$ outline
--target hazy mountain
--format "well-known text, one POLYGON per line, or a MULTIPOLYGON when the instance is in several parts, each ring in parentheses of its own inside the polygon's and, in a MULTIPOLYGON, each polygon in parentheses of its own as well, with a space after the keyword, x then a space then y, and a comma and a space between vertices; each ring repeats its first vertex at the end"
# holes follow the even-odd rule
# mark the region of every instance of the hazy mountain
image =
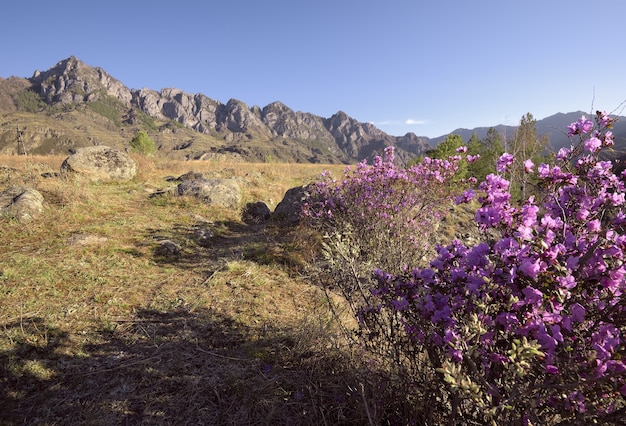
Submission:
MULTIPOLYGON (((548 151, 555 152, 562 147, 568 147, 577 140, 570 140, 567 134, 567 126, 576 121, 583 115, 593 120, 594 115, 581 111, 565 113, 558 113, 536 121, 536 130, 538 136, 547 135, 549 143, 548 151)), ((626 117, 618 117, 612 130, 614 134, 615 138, 614 156, 619 156, 626 151, 626 117)), ((467 142, 474 133, 480 140, 485 138, 490 127, 478 127, 473 129, 459 128, 449 133, 460 135, 467 142)), ((503 139, 512 140, 515 136, 517 126, 494 125, 493 127, 502 135, 503 139)), ((431 146, 435 146, 442 141, 449 135, 444 135, 429 140, 431 146)))

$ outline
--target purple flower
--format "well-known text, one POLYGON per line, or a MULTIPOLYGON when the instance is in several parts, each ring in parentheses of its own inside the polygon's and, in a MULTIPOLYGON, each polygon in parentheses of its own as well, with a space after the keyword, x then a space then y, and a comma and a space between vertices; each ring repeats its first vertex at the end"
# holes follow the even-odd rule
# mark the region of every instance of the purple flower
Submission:
POLYGON ((538 290, 532 287, 528 286, 522 290, 523 295, 524 293, 525 299, 527 304, 532 305, 540 305, 543 299, 543 293, 542 293, 538 290))
POLYGON ((570 308, 571 318, 573 322, 579 323, 583 321, 586 314, 586 310, 583 306, 578 303, 574 303, 570 308))
POLYGON ((538 206, 531 204, 525 204, 522 209, 522 225, 529 227, 534 226, 537 222, 537 214, 539 210, 538 206))
POLYGON ((596 219, 589 221, 586 225, 587 229, 591 232, 597 232, 601 229, 601 225, 600 220, 596 219))
POLYGON ((435 311, 432 317, 432 321, 436 323, 441 321, 446 322, 450 320, 452 312, 449 306, 446 305, 435 311))
POLYGON ((469 190, 464 191, 462 195, 461 196, 457 196, 455 200, 457 205, 459 204, 468 203, 474 198, 476 194, 475 193, 472 189, 467 189, 469 190))
POLYGON ((550 174, 550 166, 542 163, 538 167, 538 174, 540 178, 547 178, 550 174))
POLYGON ((409 307, 409 302, 403 297, 400 298, 392 301, 393 306, 396 311, 400 311, 404 310, 409 307))
POLYGON ((592 137, 584 141, 584 143, 585 149, 590 152, 594 153, 598 151, 602 145, 602 141, 596 137, 592 137))
POLYGON ((493 207, 482 207, 476 210, 476 221, 480 224, 490 227, 496 225, 502 221, 504 217, 502 209, 493 207))
POLYGON ((565 160, 569 157, 572 152, 572 149, 570 148, 560 148, 556 155, 556 159, 561 161, 565 160))
POLYGON ((535 166, 532 160, 528 159, 524 161, 524 168, 526 173, 530 173, 533 172, 534 166, 535 166))
POLYGON ((561 276, 557 277, 557 281, 560 285, 560 286, 569 290, 575 287, 576 286, 576 282, 574 277, 570 275, 566 275, 568 276, 561 276))
POLYGON ((598 111, 596 114, 596 120, 597 124, 603 127, 608 127, 612 126, 613 121, 610 117, 606 112, 607 111, 601 111, 603 112, 598 111))
POLYGON ((529 278, 536 279, 538 274, 540 270, 540 263, 539 259, 532 260, 527 258, 520 263, 518 270, 529 278))
POLYGON ((593 122, 589 120, 583 115, 577 122, 573 123, 568 126, 568 135, 571 136, 582 133, 588 133, 593 127, 593 122))
POLYGON ((559 373, 559 368, 553 365, 546 365, 545 368, 546 373, 554 375, 558 375, 559 373))
POLYGON ((504 327, 505 331, 509 331, 515 326, 519 324, 519 322, 517 318, 514 314, 506 312, 499 314, 496 318, 496 322, 504 327))
POLYGON ((504 173, 508 168, 514 161, 514 156, 508 153, 505 153, 498 159, 496 168, 499 173, 504 173))
POLYGON ((612 132, 611 131, 607 131, 602 138, 603 146, 609 147, 614 145, 614 136, 612 132))

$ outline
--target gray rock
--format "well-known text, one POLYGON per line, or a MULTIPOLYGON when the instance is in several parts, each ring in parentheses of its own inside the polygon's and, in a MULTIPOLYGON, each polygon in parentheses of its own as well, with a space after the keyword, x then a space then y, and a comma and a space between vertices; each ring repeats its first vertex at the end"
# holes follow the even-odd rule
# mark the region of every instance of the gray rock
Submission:
POLYGON ((102 97, 104 91, 107 95, 115 98, 124 103, 130 103, 132 96, 130 90, 117 80, 113 78, 101 68, 88 66, 73 56, 60 62, 46 72, 35 72, 31 80, 40 85, 40 94, 48 104, 59 102, 64 103, 87 101, 94 101, 102 97))
POLYGON ((302 210, 304 202, 310 197, 310 190, 308 186, 300 186, 298 187, 292 188, 287 191, 282 201, 275 208, 273 216, 276 220, 286 221, 291 224, 296 224, 299 222, 302 215, 302 210))
POLYGON ((268 220, 271 216, 271 212, 268 206, 263 202, 260 201, 252 203, 247 203, 243 210, 242 215, 242 219, 245 223, 252 224, 259 224, 264 222, 268 220))
POLYGON ((22 186, 14 186, 0 193, 0 215, 13 217, 20 221, 28 221, 37 217, 43 212, 44 206, 44 198, 41 193, 34 189, 22 186))
POLYGON ((197 244, 203 247, 210 247, 213 243, 213 239, 215 235, 213 230, 209 228, 205 227, 197 227, 194 231, 194 239, 197 244))
POLYGON ((182 250, 181 246, 174 242, 170 240, 163 240, 158 242, 158 246, 155 249, 155 255, 170 258, 179 256, 182 250))
MULTIPOLYGON (((164 88, 159 91, 149 89, 131 90, 99 67, 91 67, 73 56, 58 63, 47 71, 42 72, 36 71, 30 79, 24 79, 21 83, 25 89, 30 86, 38 89, 41 99, 48 105, 78 105, 103 100, 116 99, 126 109, 136 109, 159 121, 172 121, 186 128, 234 143, 207 151, 193 142, 194 138, 173 136, 178 132, 178 126, 171 129, 172 137, 167 148, 180 151, 187 158, 207 158, 224 154, 229 158, 242 156, 246 158, 265 159, 271 156, 277 159, 292 161, 343 163, 350 164, 382 153, 385 146, 396 146, 396 160, 405 162, 431 148, 428 139, 409 133, 404 136, 392 136, 383 132, 370 123, 361 123, 340 111, 328 118, 293 110, 280 102, 274 102, 262 108, 255 106, 250 107, 240 100, 232 99, 225 104, 201 94, 190 94, 175 88, 164 88), (240 142, 245 142, 251 139, 264 143, 271 143, 272 147, 260 151, 250 148, 242 149, 240 142), (282 146, 275 145, 282 142, 282 146)), ((60 129, 34 126, 21 129, 24 139, 29 141, 28 151, 64 153, 80 143, 60 129)), ((0 139, 13 140, 15 129, 0 129, 0 139)), ((132 113, 124 119, 124 123, 139 124, 136 114, 132 113)), ((13 145, 0 149, 4 152, 14 152, 13 145)))
POLYGON ((193 180, 200 179, 204 178, 204 175, 202 173, 191 171, 188 172, 178 177, 176 180, 180 181, 180 182, 193 180))
POLYGON ((94 146, 90 147, 79 148, 76 152, 65 159, 61 166, 61 173, 76 173, 87 177, 93 181, 123 181, 132 179, 136 174, 136 164, 129 155, 117 149, 105 146, 94 146))
POLYGON ((241 191, 240 187, 236 181, 231 179, 211 178, 200 178, 196 179, 186 180, 180 183, 177 187, 177 193, 181 196, 191 196, 201 199, 205 204, 216 205, 234 209, 238 207, 241 199, 241 191))

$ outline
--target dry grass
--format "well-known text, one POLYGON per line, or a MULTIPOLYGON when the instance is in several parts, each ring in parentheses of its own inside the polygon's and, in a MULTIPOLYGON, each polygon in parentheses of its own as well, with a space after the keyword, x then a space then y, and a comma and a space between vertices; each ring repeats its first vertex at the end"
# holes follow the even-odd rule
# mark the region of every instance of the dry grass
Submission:
POLYGON ((151 192, 168 187, 165 176, 177 176, 192 170, 210 175, 239 179, 244 192, 243 202, 264 201, 273 209, 288 189, 316 178, 322 170, 333 166, 339 174, 343 166, 201 162, 185 162, 134 157, 138 164, 138 176, 128 183, 100 184, 55 176, 64 157, 28 157, 0 156, 0 190, 14 184, 25 184, 40 190, 48 203, 43 217, 26 224, 0 218, 0 424, 234 424, 363 424, 369 422, 362 401, 364 391, 355 380, 355 364, 346 348, 330 314, 326 295, 314 285, 302 266, 313 251, 310 239, 298 238, 299 231, 272 224, 252 227, 240 222, 240 212, 210 207, 190 198, 150 197, 151 192), (155 255, 155 247, 164 238, 180 244, 182 253, 169 259, 155 255), (216 234, 209 245, 200 245, 193 235, 205 228, 216 234))

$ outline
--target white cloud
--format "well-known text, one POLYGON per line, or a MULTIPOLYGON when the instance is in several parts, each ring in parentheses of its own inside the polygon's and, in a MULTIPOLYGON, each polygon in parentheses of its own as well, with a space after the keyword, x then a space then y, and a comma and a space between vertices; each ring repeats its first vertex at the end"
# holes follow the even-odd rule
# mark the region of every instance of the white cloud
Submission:
POLYGON ((376 122, 370 122, 371 124, 379 126, 380 125, 394 126, 403 125, 424 125, 428 124, 428 120, 426 120, 405 119, 407 120, 401 121, 403 120, 387 120, 376 122))
POLYGON ((409 125, 424 125, 429 123, 425 120, 419 120, 411 119, 407 119, 404 124, 409 125))

